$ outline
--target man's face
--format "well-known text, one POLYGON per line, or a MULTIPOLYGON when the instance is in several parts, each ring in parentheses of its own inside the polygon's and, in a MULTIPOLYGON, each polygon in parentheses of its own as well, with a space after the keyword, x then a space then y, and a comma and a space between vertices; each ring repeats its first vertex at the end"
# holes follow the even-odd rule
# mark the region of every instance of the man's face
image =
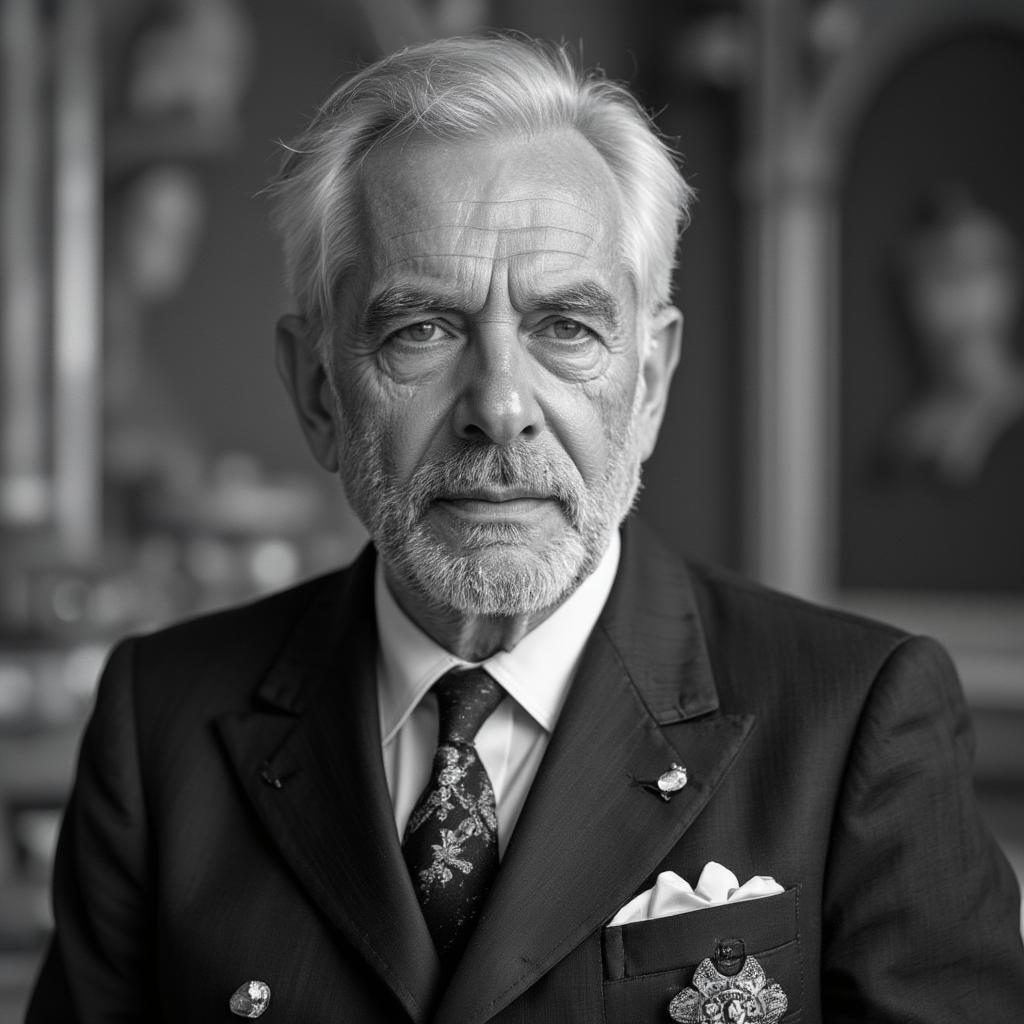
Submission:
POLYGON ((641 462, 653 443, 647 417, 640 414, 649 384, 634 290, 617 251, 620 213, 616 184, 603 160, 581 136, 567 129, 524 140, 445 142, 420 138, 385 145, 372 152, 361 172, 365 264, 343 279, 331 344, 330 388, 333 393, 338 460, 349 499, 382 553, 392 587, 438 607, 491 616, 534 613, 558 603, 593 569, 635 496, 641 462))

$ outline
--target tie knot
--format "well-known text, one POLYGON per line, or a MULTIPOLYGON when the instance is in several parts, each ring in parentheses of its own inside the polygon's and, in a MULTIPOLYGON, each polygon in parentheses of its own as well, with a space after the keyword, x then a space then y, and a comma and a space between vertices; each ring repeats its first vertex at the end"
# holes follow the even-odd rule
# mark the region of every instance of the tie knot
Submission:
POLYGON ((462 671, 450 671, 435 684, 433 689, 438 701, 439 717, 439 742, 459 742, 472 744, 479 729, 500 702, 504 694, 499 684, 481 667, 462 671))

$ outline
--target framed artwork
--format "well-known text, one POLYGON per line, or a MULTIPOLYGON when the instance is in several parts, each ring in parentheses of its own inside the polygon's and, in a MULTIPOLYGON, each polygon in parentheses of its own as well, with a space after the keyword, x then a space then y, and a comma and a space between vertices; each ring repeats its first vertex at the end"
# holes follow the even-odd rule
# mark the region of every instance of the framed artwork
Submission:
POLYGON ((838 588, 983 594, 1024 591, 1024 267, 1024 135, 1010 128, 1005 111, 1024 101, 1024 36, 976 31, 938 43, 905 65, 882 90, 859 130, 840 196, 838 577, 838 588))
POLYGON ((788 97, 800 115, 778 144, 776 171, 790 184, 759 215, 759 251, 777 253, 775 270, 761 261, 756 286, 759 320, 751 359, 752 399, 750 548, 754 569, 769 582, 937 637, 952 651, 973 704, 1024 708, 1024 190, 1024 136, 1014 128, 1013 113, 1024 101, 1024 6, 995 0, 933 2, 874 6, 858 39, 803 97, 788 97))

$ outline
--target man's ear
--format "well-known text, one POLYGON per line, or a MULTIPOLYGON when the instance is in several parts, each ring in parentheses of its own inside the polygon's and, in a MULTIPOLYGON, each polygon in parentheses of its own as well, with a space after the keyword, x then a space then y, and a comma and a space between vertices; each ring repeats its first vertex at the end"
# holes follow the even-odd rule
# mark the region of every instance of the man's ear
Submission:
POLYGON ((339 466, 330 386, 316 346, 316 340, 307 321, 298 315, 290 314, 280 318, 276 330, 276 361, 278 371, 288 391, 308 445, 318 463, 329 472, 336 472, 339 466))
POLYGON ((665 411, 672 377, 680 357, 683 327, 683 315, 675 306, 667 306, 652 317, 647 328, 641 367, 644 389, 638 412, 641 447, 641 459, 646 460, 653 452, 665 411))

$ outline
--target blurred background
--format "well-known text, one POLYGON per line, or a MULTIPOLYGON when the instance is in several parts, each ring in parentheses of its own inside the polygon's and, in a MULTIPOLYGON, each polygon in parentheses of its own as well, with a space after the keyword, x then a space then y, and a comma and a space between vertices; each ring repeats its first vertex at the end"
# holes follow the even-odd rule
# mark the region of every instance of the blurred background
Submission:
POLYGON ((289 0, 2 0, 0 25, 0 1022, 17 1020, 51 921, 46 887, 57 827, 99 668, 116 637, 258 594, 349 561, 365 540, 337 488, 308 456, 272 365, 273 323, 289 306, 261 192, 281 152, 336 78, 405 43, 492 26, 570 41, 585 61, 632 85, 679 151, 700 199, 682 248, 676 298, 686 314, 686 349, 659 449, 649 464, 639 514, 682 552, 749 572, 769 583, 940 636, 959 664, 979 737, 976 784, 996 834, 1024 876, 1024 241, 1024 4, 1009 0, 289 0))

